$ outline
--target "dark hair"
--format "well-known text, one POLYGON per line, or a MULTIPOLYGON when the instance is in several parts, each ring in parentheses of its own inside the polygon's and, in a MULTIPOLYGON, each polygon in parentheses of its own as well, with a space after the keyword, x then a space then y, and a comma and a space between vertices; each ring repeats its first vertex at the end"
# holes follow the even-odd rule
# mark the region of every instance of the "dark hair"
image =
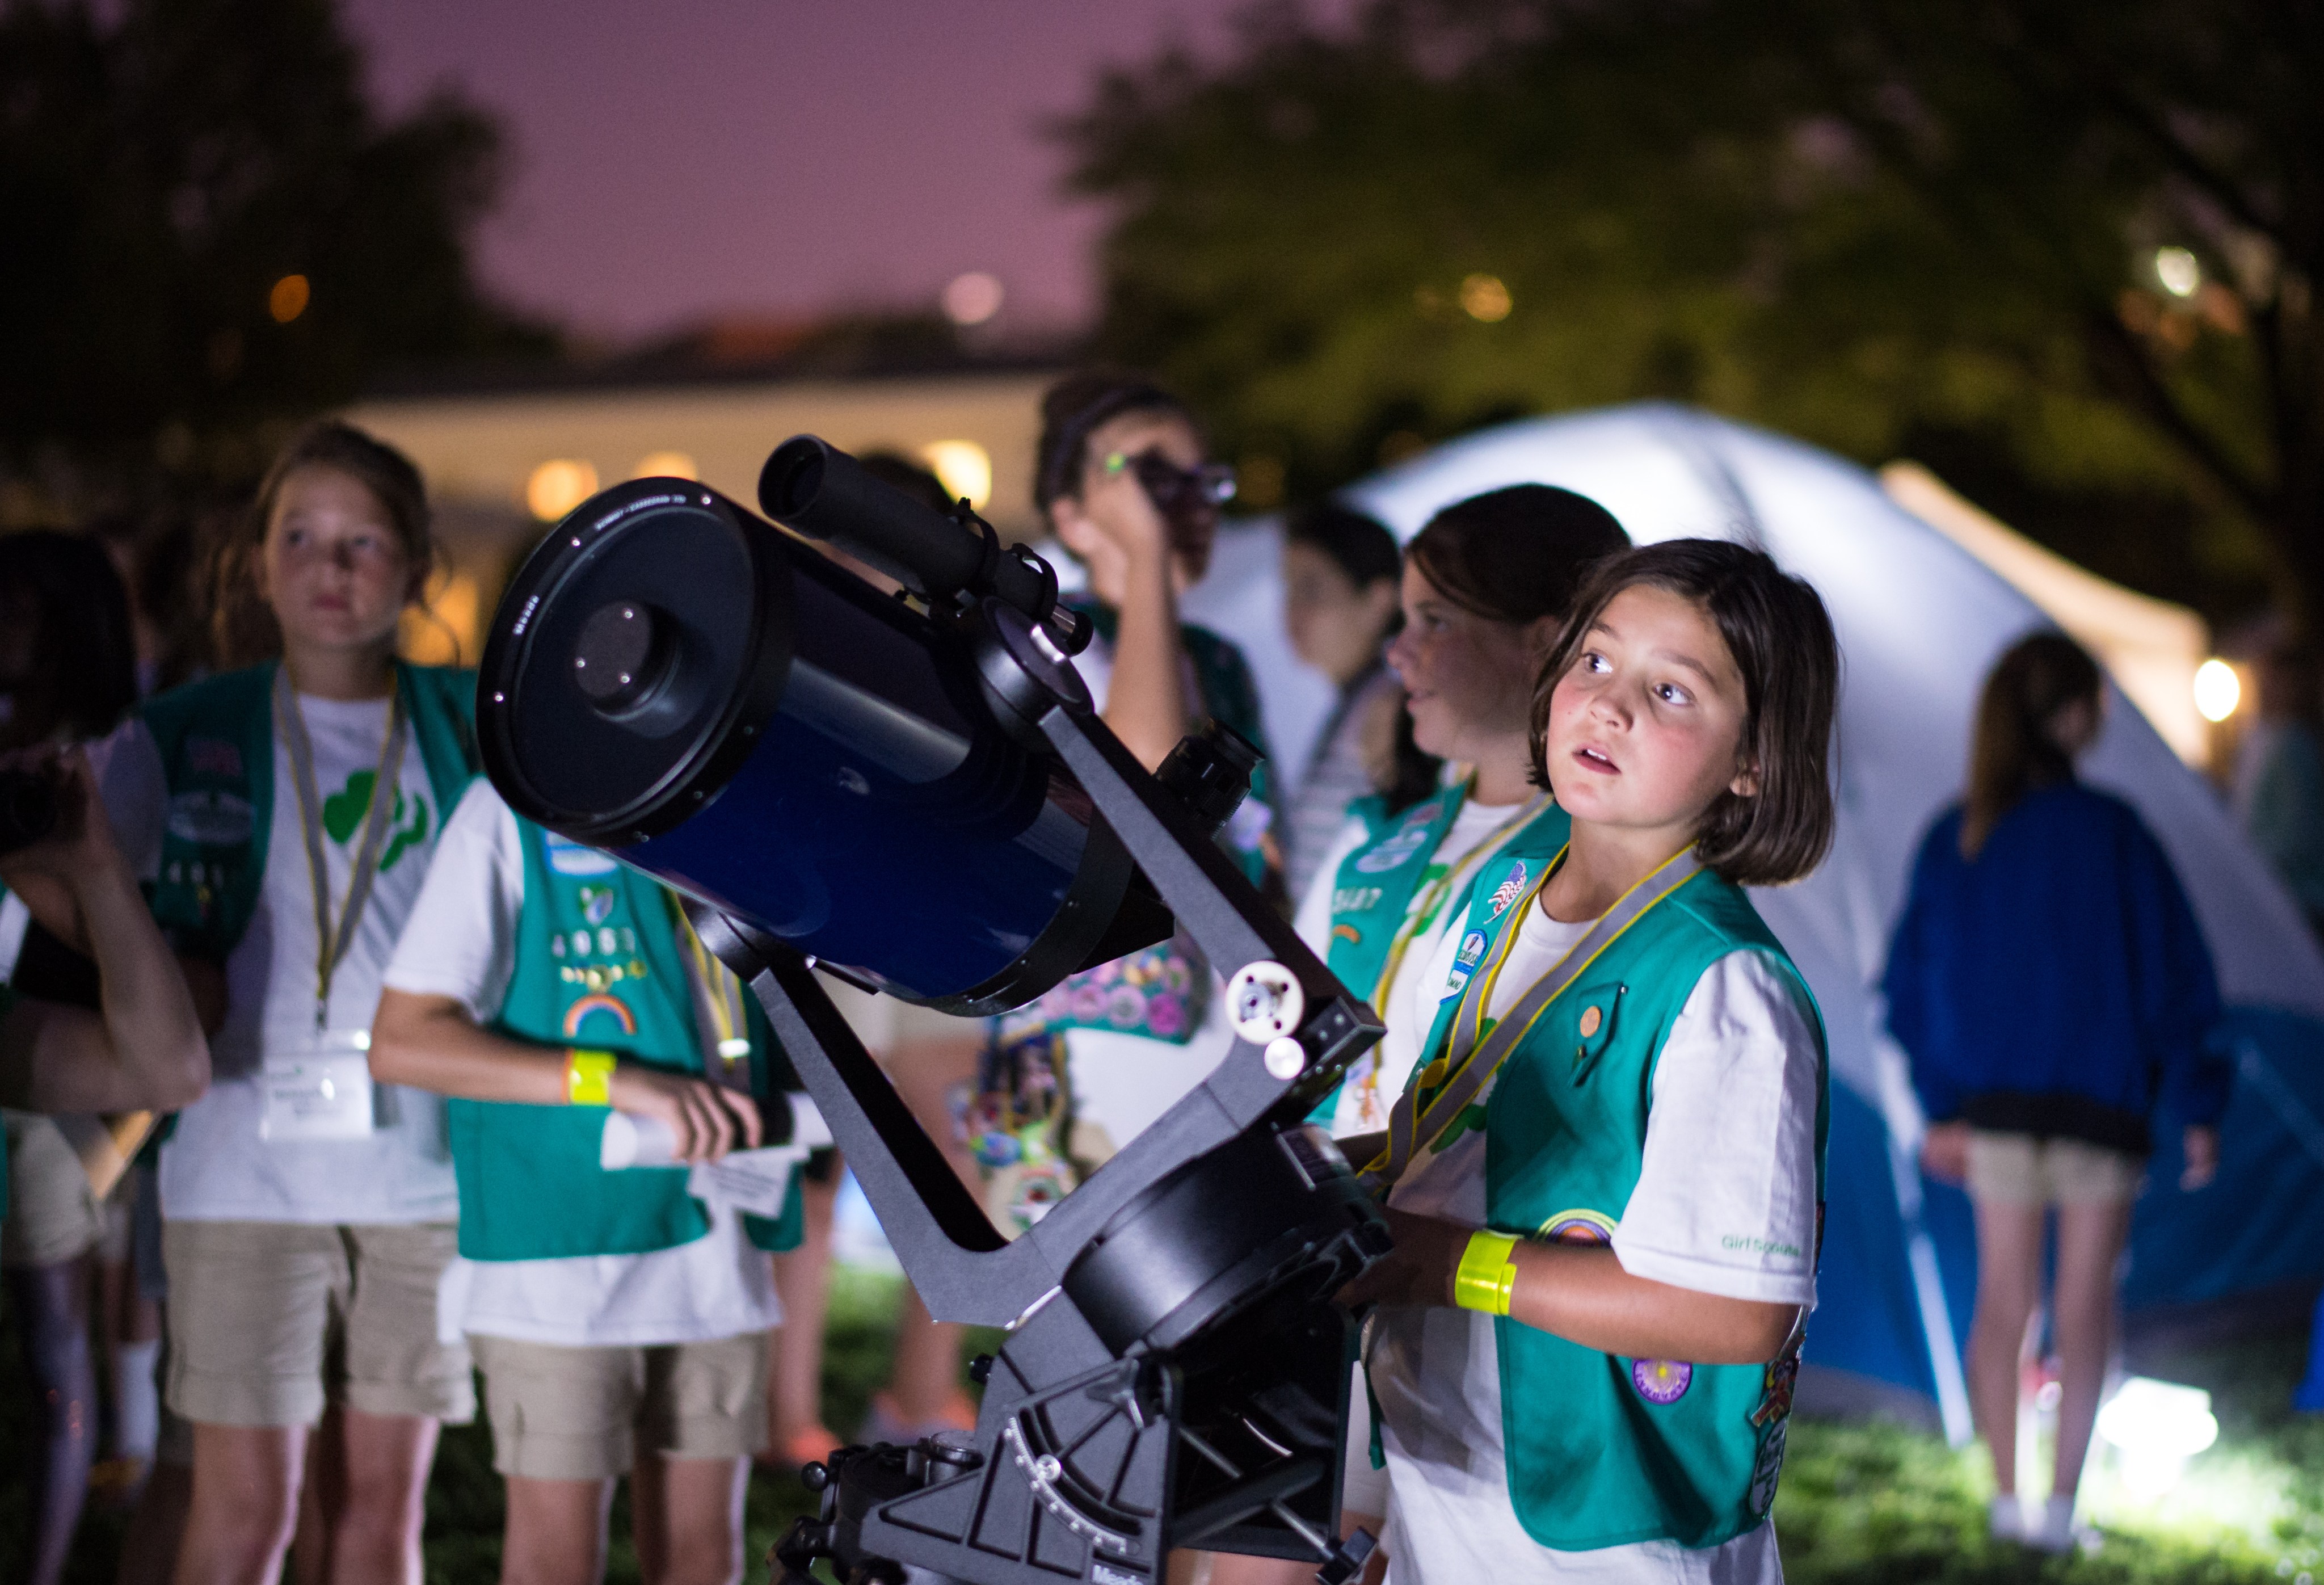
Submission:
POLYGON ((50 530, 26 530, 0 536, 0 590, 29 594, 36 613, 37 635, 27 675, 14 682, 10 716, 0 727, 0 746, 23 747, 60 739, 90 740, 110 732, 136 700, 134 641, 125 587, 104 548, 92 537, 50 530))
POLYGON ((2103 683, 2101 670, 2086 650, 2061 632, 2042 631, 2021 640, 2003 653, 1987 677, 1977 709, 1960 837, 1963 857, 1975 858, 2001 818, 2030 792, 2071 779, 2072 760, 2048 730, 2059 711, 2078 702, 2098 702, 2103 683))
POLYGON ((1599 564, 1589 578, 1535 687, 1531 732, 1535 776, 1546 787, 1545 738, 1554 689, 1571 669, 1604 609, 1620 592, 1641 584, 1659 587, 1693 602, 1712 620, 1742 677, 1747 696, 1742 758, 1756 772, 1757 788, 1749 797, 1725 791, 1706 813, 1693 845, 1701 863, 1738 885, 1776 885, 1800 880, 1814 869, 1830 847, 1836 822, 1828 765, 1839 681, 1838 643, 1827 610, 1811 585, 1784 573, 1766 553, 1723 540, 1675 539, 1632 549, 1599 564))
POLYGON ((1285 525, 1285 542, 1306 545, 1326 557, 1359 589, 1400 576, 1401 552, 1392 531, 1371 515, 1335 501, 1326 501, 1293 514, 1285 525))
POLYGON ((1069 374, 1048 388, 1041 402, 1042 428, 1038 446, 1033 494, 1036 505, 1044 514, 1056 500, 1078 497, 1090 434, 1111 419, 1130 412, 1164 412, 1195 424, 1193 413, 1179 398, 1146 377, 1123 371, 1098 369, 1069 374))
POLYGON ((284 484, 299 469, 322 465, 345 473, 364 484, 379 502, 405 552, 418 568, 428 568, 433 558, 429 509, 420 472, 403 453, 344 421, 326 419, 311 423, 292 438, 268 469, 249 508, 229 528, 212 561, 214 649, 222 668, 248 664, 280 653, 281 639, 272 613, 256 595, 255 563, 284 484))
POLYGON ((1517 626, 1569 610, 1591 564, 1628 548, 1630 540, 1617 520, 1596 502, 1572 492, 1550 485, 1523 484, 1475 495, 1438 511, 1406 547, 1406 556, 1448 600, 1476 615, 1517 626))
POLYGON ((902 454, 884 448, 863 452, 855 459, 866 473, 940 513, 951 513, 957 502, 936 473, 902 454))
POLYGON ((1396 816, 1439 790, 1443 760, 1417 746, 1408 701, 1398 699, 1392 751, 1388 767, 1388 784, 1379 788, 1387 816, 1396 816))

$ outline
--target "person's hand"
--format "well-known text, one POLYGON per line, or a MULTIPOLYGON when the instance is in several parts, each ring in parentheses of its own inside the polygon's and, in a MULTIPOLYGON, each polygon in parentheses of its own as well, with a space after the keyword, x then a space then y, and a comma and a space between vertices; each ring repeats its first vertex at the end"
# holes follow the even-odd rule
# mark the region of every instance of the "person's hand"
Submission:
POLYGON ((1081 509, 1097 535, 1128 564, 1157 567, 1168 558, 1175 545, 1172 527, 1140 482, 1132 455, 1118 471, 1107 468, 1108 458, 1094 458, 1092 472, 1096 476, 1081 495, 1081 509))
POLYGON ((1964 1183, 1968 1175, 1969 1126, 1962 1121, 1949 1121, 1930 1125, 1924 1135, 1919 1156, 1923 1169, 1930 1177, 1956 1185, 1964 1183))
POLYGON ((1462 1255, 1475 1230, 1454 1222, 1388 1208, 1383 1210, 1394 1240, 1394 1249, 1340 1291, 1335 1301, 1350 1310, 1374 1304, 1451 1307, 1454 1302, 1454 1282, 1462 1255))
POLYGON ((120 869, 124 862, 97 794, 87 755, 80 748, 29 750, 0 756, 0 770, 28 771, 53 778, 58 801, 57 823, 41 841, 0 856, 0 882, 21 898, 42 926, 68 945, 85 946, 78 889, 120 869))
POLYGON ((757 1147, 761 1133, 759 1112, 748 1095, 706 1080, 624 1063, 613 1070, 607 1094, 613 1110, 657 1120, 671 1130, 677 1160, 689 1164, 715 1160, 733 1150, 757 1147))
POLYGON ((2209 1126, 2189 1126, 2182 1133, 2182 1169, 2179 1184, 2182 1191, 2198 1190, 2209 1184, 2216 1176, 2218 1162, 2219 1141, 2218 1129, 2209 1126))

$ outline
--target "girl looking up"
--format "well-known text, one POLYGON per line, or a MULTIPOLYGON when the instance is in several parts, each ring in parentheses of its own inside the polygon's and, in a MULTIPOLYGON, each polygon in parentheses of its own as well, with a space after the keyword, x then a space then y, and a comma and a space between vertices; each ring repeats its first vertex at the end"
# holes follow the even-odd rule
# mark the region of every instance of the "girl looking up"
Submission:
POLYGON ((425 875, 439 826, 472 777, 473 674, 396 661, 398 619, 420 598, 429 563, 429 512, 420 475, 405 456, 351 427, 326 421, 296 437, 264 477, 253 510, 220 563, 221 631, 271 658, 157 696, 117 738, 105 773, 108 797, 211 1035, 215 1083, 178 1115, 159 1162, 170 1340, 165 1403, 193 1427, 192 1497, 176 1577, 187 1585, 272 1580, 290 1540, 313 1427, 327 1427, 315 1455, 328 1564, 337 1578, 417 1578, 423 1489, 440 1422, 468 1419, 474 1398, 466 1349, 436 1341, 438 1281, 453 1255, 457 1200, 437 1098, 371 1081, 364 1055, 384 967, 425 875))
POLYGON ((1812 1302, 1824 1129, 1825 1045, 1810 992, 1741 888, 1799 880, 1830 845, 1834 814, 1826 776, 1838 669, 1835 638, 1821 600, 1759 552, 1728 543, 1682 539, 1634 550, 1600 564, 1542 671, 1532 710, 1535 772, 1571 818, 1571 842, 1545 865, 1505 855, 1483 867, 1462 925, 1444 935, 1429 971, 1441 996, 1420 1068, 1396 1100, 1388 1130, 1349 1152, 1385 1194, 1397 1248, 1343 1296, 1376 1305, 1367 1358, 1389 1476, 1389 1579, 1780 1580, 1769 1510, 1780 1467, 1803 1313, 1812 1302))
MULTIPOLYGON (((1403 622, 1386 657, 1409 695, 1413 738, 1420 749, 1450 760, 1442 788, 1388 818, 1377 799, 1355 804, 1306 891, 1295 924, 1303 940, 1385 1018, 1387 1033, 1315 1114, 1339 1135, 1363 1135, 1385 1129, 1391 1103, 1414 1067, 1437 1004, 1425 975, 1442 934, 1468 912, 1469 889, 1489 860, 1517 857, 1536 871, 1567 842, 1566 815, 1532 781, 1528 724, 1535 678, 1590 567, 1628 545, 1620 525, 1597 502, 1563 489, 1529 484, 1494 491, 1443 508, 1406 548, 1398 585, 1403 622)), ((1353 1386, 1342 1504, 1342 1534, 1360 1526, 1378 1536, 1388 1500, 1386 1477, 1371 1464, 1368 1398, 1360 1378, 1353 1386)), ((1306 1585, 1313 1564, 1222 1554, 1213 1566, 1213 1585, 1306 1585)))
POLYGON ((1388 1036, 1352 1067, 1328 1117, 1338 1134, 1377 1132, 1415 1062, 1435 1008, 1434 996, 1416 997, 1441 934, 1463 915, 1478 868, 1495 856, 1524 855, 1535 871, 1565 843, 1564 814, 1532 779, 1528 723, 1535 677, 1590 567, 1629 544, 1618 521, 1594 501, 1563 489, 1530 484, 1495 491, 1443 508, 1407 547, 1399 582, 1403 622, 1386 655, 1406 691, 1417 747, 1449 762, 1444 785, 1434 796, 1384 821, 1373 807, 1359 803, 1324 858, 1298 909, 1297 930, 1342 980, 1383 1015, 1388 1036))

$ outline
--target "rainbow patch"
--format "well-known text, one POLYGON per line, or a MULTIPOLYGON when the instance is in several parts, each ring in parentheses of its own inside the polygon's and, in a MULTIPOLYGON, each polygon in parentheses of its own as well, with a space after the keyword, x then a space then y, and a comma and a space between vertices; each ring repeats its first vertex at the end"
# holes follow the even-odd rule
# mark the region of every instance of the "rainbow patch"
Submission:
POLYGON ((1614 1220, 1596 1212, 1585 1209, 1573 1209, 1556 1213, 1543 1223, 1538 1236, 1545 1239, 1572 1243, 1610 1245, 1617 1224, 1614 1220))
POLYGON ((569 1005, 564 1016, 562 1028, 564 1037, 569 1040, 578 1037, 582 1026, 591 1014, 600 1011, 609 1013, 617 1020, 622 1034, 633 1037, 637 1030, 636 1019, 631 1009, 617 998, 599 991, 581 997, 569 1005))

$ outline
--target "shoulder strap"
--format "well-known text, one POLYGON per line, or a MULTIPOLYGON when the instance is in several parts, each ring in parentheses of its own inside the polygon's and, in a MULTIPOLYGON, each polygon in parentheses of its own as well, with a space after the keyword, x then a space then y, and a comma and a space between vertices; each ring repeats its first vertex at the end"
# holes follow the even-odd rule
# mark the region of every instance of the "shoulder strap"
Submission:
POLYGON ((1359 1175, 1368 1186, 1377 1191, 1395 1183, 1421 1147, 1433 1140, 1480 1095, 1500 1064, 1530 1031, 1540 1014, 1618 938, 1649 911, 1692 879, 1701 868, 1691 846, 1674 855, 1627 893, 1486 1032, 1486 1015, 1497 981, 1519 933, 1517 925, 1557 866, 1554 862, 1501 910, 1509 916, 1489 963, 1471 975, 1456 1010, 1444 1055, 1421 1067, 1400 1095, 1391 1113, 1387 1148, 1359 1175))

